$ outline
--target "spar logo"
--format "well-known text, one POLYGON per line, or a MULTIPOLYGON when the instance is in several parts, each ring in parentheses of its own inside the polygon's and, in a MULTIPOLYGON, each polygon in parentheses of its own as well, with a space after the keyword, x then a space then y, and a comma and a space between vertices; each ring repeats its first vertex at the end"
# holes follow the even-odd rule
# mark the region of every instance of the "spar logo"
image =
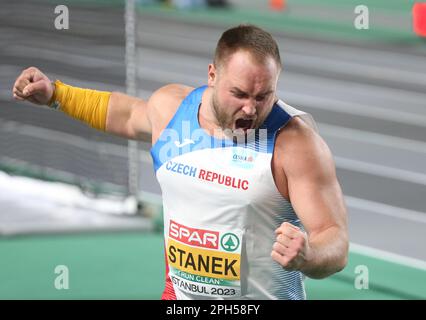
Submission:
POLYGON ((226 233, 221 237, 221 241, 220 242, 222 247, 225 251, 232 252, 238 249, 238 248, 240 244, 239 238, 234 234, 232 233, 226 233))
POLYGON ((174 239, 179 241, 179 242, 193 246, 206 248, 211 249, 218 249, 219 245, 218 241, 219 237, 219 232, 207 230, 191 228, 180 224, 170 219, 169 236, 174 239))

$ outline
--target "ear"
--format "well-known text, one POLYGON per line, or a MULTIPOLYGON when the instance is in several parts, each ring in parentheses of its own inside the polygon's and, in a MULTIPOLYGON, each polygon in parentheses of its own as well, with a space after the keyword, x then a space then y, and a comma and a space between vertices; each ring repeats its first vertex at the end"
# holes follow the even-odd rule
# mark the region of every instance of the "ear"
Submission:
POLYGON ((217 71, 215 65, 213 64, 209 64, 208 69, 208 86, 210 87, 214 87, 216 82, 217 75, 217 71))

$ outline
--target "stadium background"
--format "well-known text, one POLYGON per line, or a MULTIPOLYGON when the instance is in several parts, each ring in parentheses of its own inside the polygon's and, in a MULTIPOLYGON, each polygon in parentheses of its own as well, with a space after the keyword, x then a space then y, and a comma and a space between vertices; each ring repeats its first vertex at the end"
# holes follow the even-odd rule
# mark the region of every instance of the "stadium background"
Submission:
POLYGON ((206 71, 219 35, 226 28, 241 22, 255 23, 270 30, 279 41, 285 68, 279 86, 280 96, 287 102, 311 113, 318 122, 320 132, 332 149, 348 208, 351 244, 350 260, 344 271, 325 280, 306 280, 308 299, 426 299, 426 206, 424 198, 426 190, 426 42, 412 32, 411 9, 414 1, 392 0, 364 1, 370 11, 370 30, 356 30, 353 25, 356 0, 337 1, 289 0, 285 12, 272 12, 265 1, 230 1, 233 7, 225 9, 178 9, 151 1, 138 1, 133 11, 135 15, 135 51, 129 44, 132 35, 125 27, 125 6, 123 1, 8 1, 0 0, 0 258, 0 299, 159 299, 164 279, 164 258, 161 231, 161 197, 151 167, 148 144, 129 145, 126 140, 99 133, 58 113, 12 101, 11 88, 16 77, 24 67, 37 66, 50 77, 74 85, 104 90, 134 91, 146 99, 154 89, 173 81, 197 86, 204 84, 206 71), (61 3, 69 8, 70 25, 68 30, 56 30, 54 8, 61 3), (65 264, 69 269, 69 290, 56 290, 54 268, 65 264), (361 291, 355 287, 357 266, 367 266, 369 273, 369 288, 361 291), (137 215, 132 214, 138 205, 130 195, 134 194, 135 185, 139 185, 142 204, 137 215))

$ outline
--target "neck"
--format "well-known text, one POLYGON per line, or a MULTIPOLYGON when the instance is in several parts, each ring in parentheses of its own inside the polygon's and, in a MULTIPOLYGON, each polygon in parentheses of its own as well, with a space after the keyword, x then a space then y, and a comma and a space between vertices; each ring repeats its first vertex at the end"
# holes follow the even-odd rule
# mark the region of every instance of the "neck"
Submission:
POLYGON ((208 132, 208 134, 216 137, 217 138, 224 138, 223 132, 221 135, 218 135, 218 132, 222 132, 221 128, 217 121, 211 102, 212 94, 212 90, 209 88, 207 88, 202 96, 201 105, 199 109, 198 118, 199 123, 201 128, 208 132))

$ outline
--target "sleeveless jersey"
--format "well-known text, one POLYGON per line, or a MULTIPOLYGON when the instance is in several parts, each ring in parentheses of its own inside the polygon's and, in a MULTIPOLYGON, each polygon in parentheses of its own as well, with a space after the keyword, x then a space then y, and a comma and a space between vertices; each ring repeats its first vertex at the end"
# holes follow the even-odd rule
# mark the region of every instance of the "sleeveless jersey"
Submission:
POLYGON ((305 299, 304 276, 300 271, 286 271, 270 257, 272 246, 275 240, 275 229, 286 221, 303 228, 291 204, 277 190, 272 174, 271 163, 276 134, 294 116, 300 116, 313 124, 309 115, 290 106, 279 100, 273 107, 265 122, 242 142, 231 139, 216 139, 199 126, 198 114, 202 96, 206 86, 194 90, 184 99, 174 116, 151 149, 156 175, 162 191, 163 203, 166 270, 166 284, 162 299, 305 299))

